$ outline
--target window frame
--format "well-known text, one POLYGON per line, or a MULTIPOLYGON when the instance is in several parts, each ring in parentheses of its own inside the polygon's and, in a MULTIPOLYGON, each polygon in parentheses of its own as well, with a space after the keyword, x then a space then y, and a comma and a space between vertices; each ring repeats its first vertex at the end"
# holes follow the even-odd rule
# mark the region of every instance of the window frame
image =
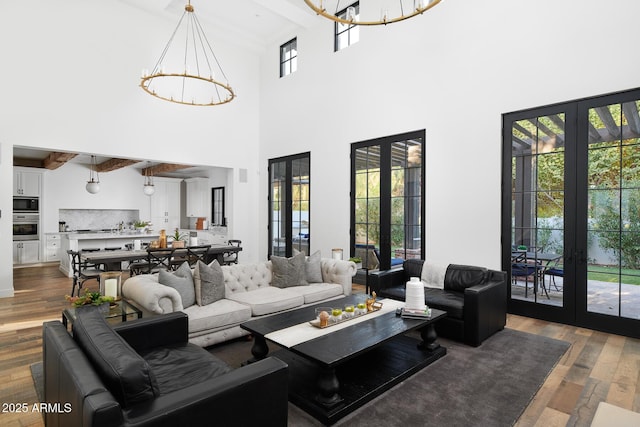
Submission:
POLYGON ((297 70, 297 58, 298 54, 297 41, 297 37, 294 38, 285 43, 280 46, 280 78, 284 77, 293 73, 297 70), (292 51, 296 53, 292 55, 292 51))
MULTIPOLYGON (((352 24, 346 26, 346 29, 342 30, 340 29, 346 25, 337 22, 334 22, 334 52, 337 52, 343 50, 358 41, 352 42, 352 31, 357 31, 359 34, 359 26, 352 24), (341 36, 346 33, 348 42, 341 49, 339 41, 341 36)), ((360 9, 359 8, 359 1, 356 1, 337 13, 336 12, 336 16, 346 19, 346 12, 349 7, 356 7, 356 16, 359 16, 360 9)))

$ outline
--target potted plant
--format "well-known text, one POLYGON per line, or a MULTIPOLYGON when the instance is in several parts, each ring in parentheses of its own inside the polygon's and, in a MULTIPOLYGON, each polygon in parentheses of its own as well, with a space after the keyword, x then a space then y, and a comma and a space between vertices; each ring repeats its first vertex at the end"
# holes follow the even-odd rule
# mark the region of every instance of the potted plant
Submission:
POLYGON ((361 269, 362 267, 362 259, 359 257, 352 257, 348 260, 355 263, 357 269, 361 269))
POLYGON ((184 239, 188 236, 187 235, 180 232, 178 228, 176 228, 173 235, 171 237, 173 238, 172 247, 175 248, 184 248, 186 243, 184 239))
POLYGON ((75 297, 72 297, 66 294, 65 299, 70 302, 73 306, 77 308, 85 306, 90 305, 100 306, 100 310, 107 311, 109 310, 109 305, 115 301, 114 297, 110 296, 104 296, 97 292, 92 292, 86 288, 84 295, 75 297))
POLYGON ((150 223, 147 221, 136 220, 134 223, 134 227, 138 232, 142 232, 150 223))

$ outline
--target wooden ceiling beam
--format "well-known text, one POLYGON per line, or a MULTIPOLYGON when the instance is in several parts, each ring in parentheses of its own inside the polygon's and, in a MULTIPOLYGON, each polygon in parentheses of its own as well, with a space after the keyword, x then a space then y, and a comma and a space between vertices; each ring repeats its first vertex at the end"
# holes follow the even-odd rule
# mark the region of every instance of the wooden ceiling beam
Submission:
POLYGON ((60 167, 70 160, 78 155, 75 153, 51 152, 42 162, 42 167, 49 170, 54 170, 60 167))
POLYGON ((96 170, 100 173, 107 172, 123 168, 140 162, 137 160, 112 158, 101 163, 97 165, 96 170))
POLYGON ((615 121, 608 107, 604 106, 605 107, 595 107, 596 112, 602 121, 606 128, 610 136, 617 139, 620 135, 620 128, 615 121))
POLYGON ((141 169, 141 174, 146 176, 147 175, 155 176, 159 174, 172 172, 178 170, 184 169, 192 167, 191 165, 172 164, 166 163, 163 163, 141 169))
POLYGON ((640 116, 638 112, 638 108, 635 102, 626 102, 628 103, 623 103, 622 108, 628 124, 632 132, 640 136, 640 116))

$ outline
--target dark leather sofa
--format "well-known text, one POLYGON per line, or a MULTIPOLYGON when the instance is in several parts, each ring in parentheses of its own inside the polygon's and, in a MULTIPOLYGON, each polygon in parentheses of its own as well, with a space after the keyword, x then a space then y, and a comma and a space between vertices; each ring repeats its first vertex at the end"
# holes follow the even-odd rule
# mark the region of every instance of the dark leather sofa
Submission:
MULTIPOLYGON (((477 346, 494 333, 503 329, 506 323, 507 301, 507 276, 505 272, 492 270, 482 267, 448 264, 444 278, 444 289, 425 288, 425 302, 430 307, 447 311, 447 317, 436 323, 436 332, 440 336, 460 341, 473 346, 477 346)), ((404 262, 402 268, 371 273, 369 280, 371 289, 380 297, 386 297, 404 301, 406 283, 412 277, 420 278, 424 260, 410 259, 404 262)))
POLYGON ((288 365, 274 357, 234 370, 202 348, 188 343, 188 316, 180 312, 127 322, 111 327, 96 307, 78 309, 71 336, 59 320, 43 323, 43 354, 45 401, 55 409, 45 413, 45 423, 48 427, 97 426, 190 426, 235 425, 240 426, 263 425, 266 419, 273 425, 287 426, 288 413, 288 365))

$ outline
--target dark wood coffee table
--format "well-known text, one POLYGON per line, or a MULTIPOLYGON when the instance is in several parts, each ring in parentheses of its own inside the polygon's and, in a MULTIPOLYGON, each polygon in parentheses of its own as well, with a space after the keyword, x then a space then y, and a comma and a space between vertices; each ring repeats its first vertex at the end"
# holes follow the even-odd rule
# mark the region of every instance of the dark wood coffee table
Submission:
POLYGON ((315 316, 315 307, 326 306, 342 307, 357 302, 359 296, 352 296, 246 322, 240 326, 253 334, 254 342, 252 350, 253 360, 265 358, 269 352, 267 341, 273 342, 280 349, 272 354, 290 365, 289 400, 325 424, 333 424, 338 420, 446 354, 446 349, 438 344, 433 323, 446 316, 446 312, 433 309, 431 319, 406 319, 399 316, 394 311, 370 318, 363 322, 334 331, 329 327, 326 335, 291 346, 264 337, 271 333, 312 320, 315 316), (417 334, 406 335, 415 330, 419 331, 419 340, 417 334))

